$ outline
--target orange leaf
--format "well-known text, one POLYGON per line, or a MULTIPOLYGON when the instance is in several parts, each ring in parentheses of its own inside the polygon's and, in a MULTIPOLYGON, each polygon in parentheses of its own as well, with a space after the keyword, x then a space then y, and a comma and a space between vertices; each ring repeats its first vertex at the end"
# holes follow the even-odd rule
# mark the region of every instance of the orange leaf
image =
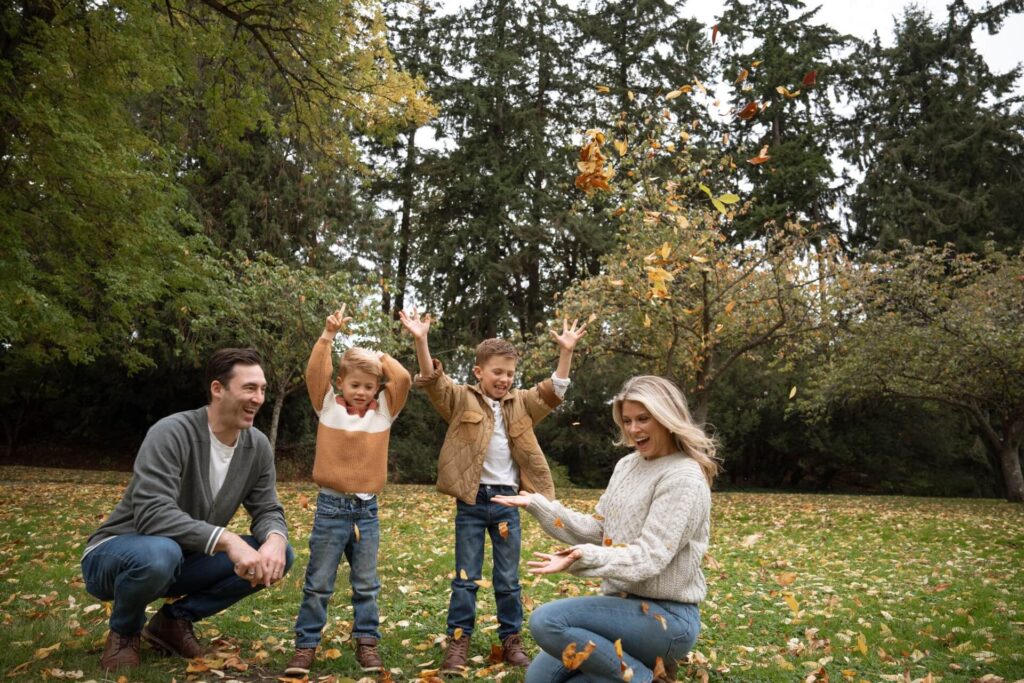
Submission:
POLYGON ((309 510, 309 500, 308 496, 304 494, 300 494, 298 500, 300 507, 305 510, 309 510))
POLYGON ((621 641, 621 639, 617 639, 614 643, 615 650, 618 657, 621 659, 623 658, 623 651, 621 641))
POLYGON ((783 572, 776 576, 776 582, 781 586, 787 586, 793 583, 797 579, 797 574, 793 572, 783 572))
POLYGON ((816 70, 811 70, 805 74, 801 82, 803 87, 810 87, 816 84, 816 77, 817 73, 816 70))
POLYGON ((463 630, 460 626, 453 630, 452 639, 456 641, 460 640, 463 636, 463 630))
POLYGON ((764 60, 754 60, 751 64, 751 68, 756 68, 762 64, 764 60))
POLYGON ((713 46, 714 45, 717 39, 717 38, 719 31, 718 24, 715 24, 712 28, 712 33, 711 38, 713 46))
POLYGON ((764 145, 758 154, 758 156, 748 159, 748 163, 755 165, 759 165, 766 162, 771 158, 768 154, 769 145, 764 145))
POLYGON ((492 644, 488 660, 489 664, 498 664, 504 661, 504 650, 502 646, 497 644, 492 644))
POLYGON ((793 98, 799 95, 801 91, 797 90, 794 92, 789 91, 787 87, 779 85, 775 90, 780 94, 781 94, 787 98, 793 98))
POLYGON ((743 82, 748 76, 750 72, 746 69, 741 69, 740 73, 734 82, 737 84, 743 82))
POLYGON ((575 642, 570 642, 565 648, 562 653, 562 662, 565 667, 570 670, 575 670, 587 659, 596 648, 596 644, 590 640, 582 651, 577 652, 577 646, 575 642))
POLYGON ((564 524, 560 518, 556 518, 553 523, 556 528, 564 528, 564 524))
POLYGON ((503 521, 499 523, 498 528, 500 537, 503 539, 508 539, 509 533, 508 522, 503 521))
POLYGON ((666 680, 668 677, 665 668, 663 659, 660 657, 656 657, 655 661, 655 665, 652 672, 655 680, 666 680))
POLYGON ((738 117, 743 120, 749 120, 756 116, 760 109, 756 102, 753 101, 746 104, 737 114, 738 117))
POLYGON ((603 541, 603 545, 609 547, 613 545, 613 541, 609 538, 605 538, 603 541))
POLYGON ((655 614, 651 615, 662 625, 663 630, 667 630, 667 622, 664 616, 659 614, 655 614))

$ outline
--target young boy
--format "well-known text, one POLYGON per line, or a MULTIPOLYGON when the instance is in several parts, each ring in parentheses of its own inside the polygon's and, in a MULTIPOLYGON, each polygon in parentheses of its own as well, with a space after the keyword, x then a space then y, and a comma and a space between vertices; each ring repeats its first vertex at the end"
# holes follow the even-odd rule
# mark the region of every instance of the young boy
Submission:
POLYGON ((332 386, 332 343, 338 331, 343 331, 349 321, 343 306, 327 318, 324 330, 314 346, 307 365, 306 378, 309 397, 319 417, 313 478, 320 487, 313 527, 309 540, 310 554, 301 603, 295 627, 295 653, 284 672, 289 675, 308 675, 327 619, 327 605, 333 593, 336 575, 343 553, 349 564, 354 618, 352 631, 357 661, 363 671, 379 671, 384 667, 378 651, 379 631, 377 558, 379 541, 378 506, 376 496, 386 483, 388 442, 391 425, 406 402, 411 382, 409 373, 389 355, 354 347, 347 350, 340 361, 336 391, 332 386))
POLYGON ((493 580, 504 662, 523 668, 530 663, 519 634, 523 619, 518 573, 521 539, 519 511, 490 501, 496 495, 514 495, 521 490, 536 492, 554 500, 554 487, 548 466, 532 427, 560 403, 567 387, 573 349, 587 327, 564 321, 562 335, 552 333, 560 347, 558 366, 552 377, 525 391, 512 386, 519 355, 510 343, 499 339, 486 339, 477 348, 474 372, 478 385, 457 385, 444 373, 439 361, 431 358, 427 339, 431 316, 410 315, 400 312, 401 321, 414 339, 419 368, 415 383, 425 389, 432 404, 449 425, 439 460, 437 489, 456 498, 455 542, 456 575, 453 581, 447 620, 449 643, 440 668, 443 674, 464 674, 475 620, 477 583, 481 578, 486 533, 490 535, 493 553, 493 580))

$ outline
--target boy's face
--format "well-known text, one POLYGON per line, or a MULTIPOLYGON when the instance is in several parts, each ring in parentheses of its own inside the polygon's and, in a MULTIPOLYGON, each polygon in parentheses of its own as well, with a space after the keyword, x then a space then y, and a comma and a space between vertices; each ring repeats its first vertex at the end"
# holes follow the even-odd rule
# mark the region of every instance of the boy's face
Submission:
POLYGON ((492 356, 481 366, 474 366, 473 372, 478 381, 484 394, 492 399, 499 400, 511 389, 517 365, 517 359, 505 356, 492 356))
POLYGON ((339 388, 347 404, 357 408, 363 408, 376 397, 380 387, 379 377, 356 369, 351 369, 340 379, 339 388))

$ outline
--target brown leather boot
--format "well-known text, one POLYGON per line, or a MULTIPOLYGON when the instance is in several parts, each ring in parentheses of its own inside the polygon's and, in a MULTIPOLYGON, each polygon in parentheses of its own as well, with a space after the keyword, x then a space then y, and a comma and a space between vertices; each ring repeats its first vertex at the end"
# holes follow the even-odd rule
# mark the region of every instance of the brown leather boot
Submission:
POLYGON ((382 670, 383 664, 378 649, 378 642, 375 638, 367 637, 359 637, 355 639, 356 659, 363 672, 373 672, 382 670))
POLYGON ((531 658, 525 652, 522 641, 518 633, 506 636, 502 641, 504 662, 517 667, 527 667, 531 662, 531 658))
POLYGON ((195 636, 192 622, 186 619, 180 619, 169 616, 164 606, 154 615, 142 631, 142 636, 155 647, 168 653, 172 653, 187 659, 202 657, 206 653, 206 649, 198 642, 195 636))
POLYGON ((287 676, 300 675, 307 675, 312 667, 315 656, 316 648, 296 648, 295 652, 284 671, 287 676))
POLYGON ((467 663, 470 644, 470 636, 464 634, 458 639, 450 638, 447 649, 443 658, 440 670, 441 674, 462 675, 467 671, 467 663))
POLYGON ((110 671, 123 668, 137 667, 140 663, 140 634, 135 634, 127 637, 111 630, 108 634, 104 650, 100 660, 101 667, 105 670, 110 671))

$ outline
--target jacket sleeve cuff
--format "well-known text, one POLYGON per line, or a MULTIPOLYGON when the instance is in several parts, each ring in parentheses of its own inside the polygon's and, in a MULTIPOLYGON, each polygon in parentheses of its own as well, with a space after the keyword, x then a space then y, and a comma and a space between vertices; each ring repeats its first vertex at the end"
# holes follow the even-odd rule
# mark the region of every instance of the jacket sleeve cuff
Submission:
POLYGON ((555 389, 551 379, 547 379, 537 385, 538 394, 547 406, 552 410, 561 404, 562 400, 559 396, 555 389))
POLYGON ((414 381, 415 386, 422 387, 436 383, 439 378, 444 374, 443 366, 440 360, 432 357, 433 370, 429 375, 425 376, 419 373, 415 376, 414 381))
POLYGON ((204 551, 206 555, 211 555, 215 554, 215 549, 220 538, 225 530, 225 527, 215 527, 209 538, 207 545, 204 551))

